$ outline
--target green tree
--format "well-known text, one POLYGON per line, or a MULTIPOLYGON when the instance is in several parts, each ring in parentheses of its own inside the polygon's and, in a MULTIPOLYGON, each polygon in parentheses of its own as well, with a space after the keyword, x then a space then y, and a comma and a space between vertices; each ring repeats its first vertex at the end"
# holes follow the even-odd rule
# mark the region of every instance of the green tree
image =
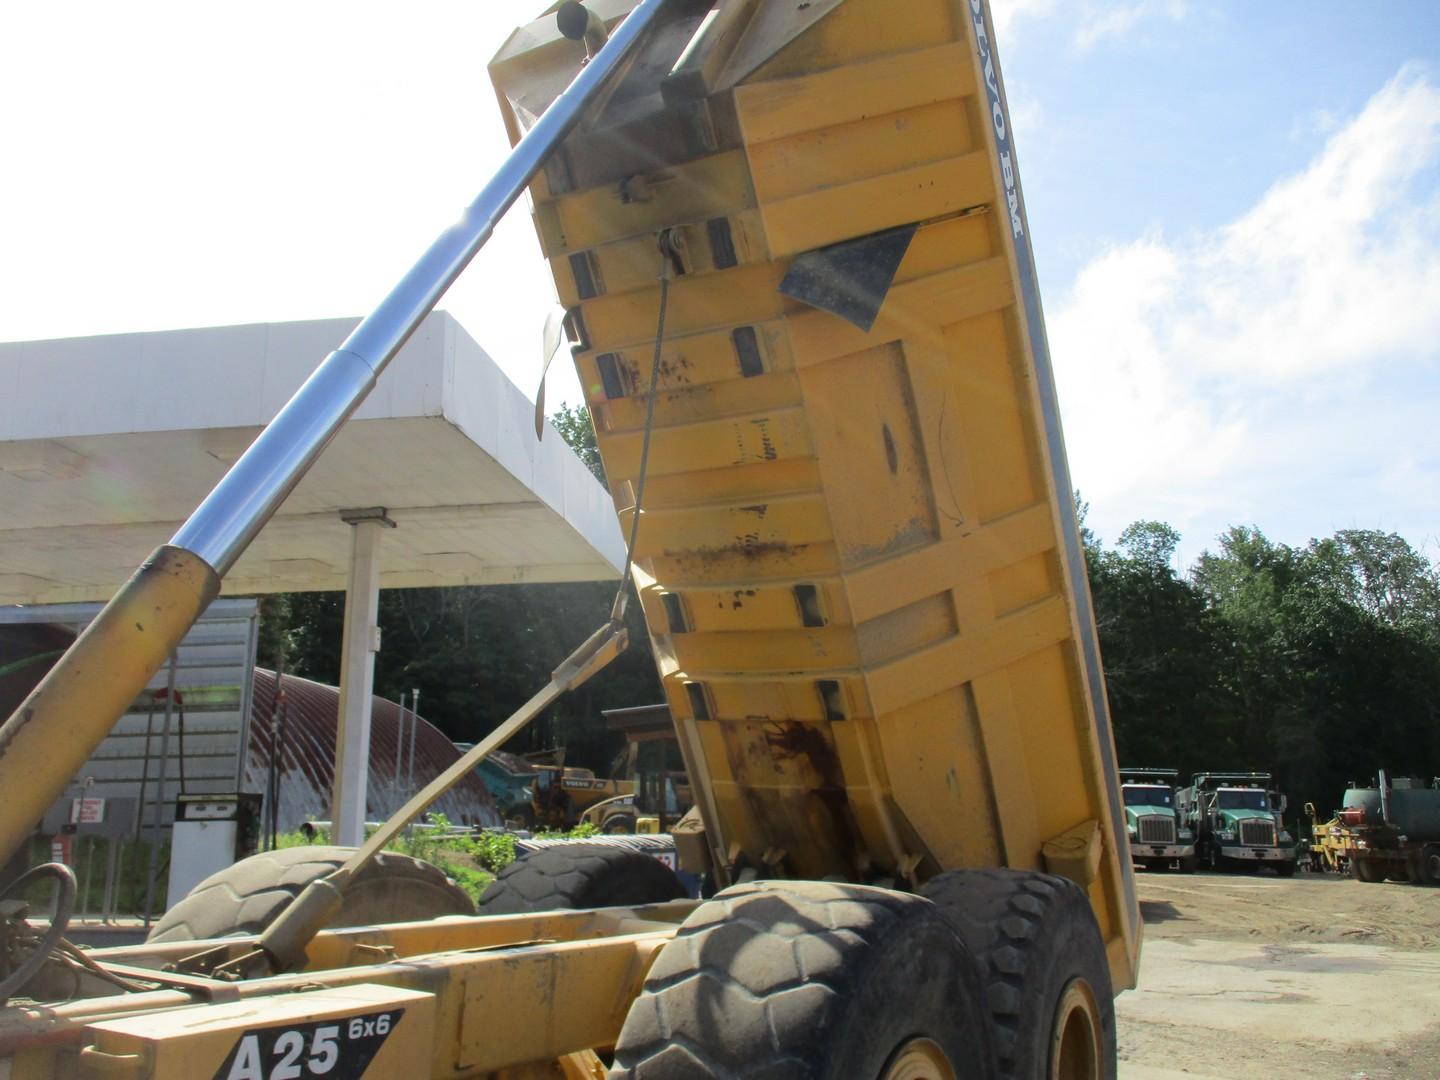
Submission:
POLYGON ((1122 763, 1173 766, 1183 771, 1238 768, 1272 771, 1297 806, 1306 800, 1331 809, 1349 780, 1369 781, 1379 768, 1430 775, 1440 770, 1440 579, 1430 561, 1395 534, 1351 529, 1297 548, 1273 542, 1255 527, 1231 527, 1184 575, 1173 565, 1180 533, 1162 521, 1137 521, 1122 532, 1116 548, 1108 551, 1084 525, 1086 506, 1077 497, 1116 738, 1122 763))
POLYGON ((598 450, 591 416, 587 406, 583 405, 572 406, 562 403, 549 418, 551 424, 577 455, 603 485, 607 483, 605 469, 598 450))
POLYGON ((1256 529, 1233 529, 1220 539, 1219 550, 1202 555, 1194 576, 1226 628, 1231 652, 1224 679, 1236 698, 1240 746, 1252 762, 1279 771, 1294 797, 1334 807, 1347 780, 1368 781, 1379 768, 1430 774, 1440 762, 1435 703, 1440 693, 1440 658, 1431 611, 1434 570, 1400 538, 1387 534, 1347 531, 1298 549, 1271 542, 1256 529))
POLYGON ((1218 677, 1222 662, 1222 634, 1200 591, 1176 573, 1172 560, 1181 535, 1163 522, 1137 522, 1122 532, 1119 551, 1106 551, 1096 542, 1089 552, 1088 564, 1110 708, 1122 765, 1174 767, 1186 772, 1208 767, 1230 742, 1228 700, 1218 677))

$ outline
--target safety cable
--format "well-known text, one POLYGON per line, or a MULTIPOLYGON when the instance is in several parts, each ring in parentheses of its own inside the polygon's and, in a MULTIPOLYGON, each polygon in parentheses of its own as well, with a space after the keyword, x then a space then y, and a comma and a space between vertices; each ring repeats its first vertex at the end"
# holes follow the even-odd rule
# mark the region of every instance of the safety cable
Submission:
POLYGON ((641 452, 624 567, 611 613, 611 621, 617 623, 623 621, 626 602, 626 589, 629 584, 643 503, 661 358, 668 302, 668 291, 671 276, 679 259, 671 229, 665 229, 658 234, 657 243, 660 250, 660 271, 659 310, 642 437, 641 452))

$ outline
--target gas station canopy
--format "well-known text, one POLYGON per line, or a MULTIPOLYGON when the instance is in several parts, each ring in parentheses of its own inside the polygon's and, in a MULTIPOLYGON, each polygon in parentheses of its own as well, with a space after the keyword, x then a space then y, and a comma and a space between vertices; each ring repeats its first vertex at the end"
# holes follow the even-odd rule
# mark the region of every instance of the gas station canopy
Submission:
MULTIPOLYGON (((358 321, 337 319, 0 344, 0 604, 106 600, 153 548, 165 542, 315 367, 358 321)), ((345 588, 353 533, 340 512, 381 506, 397 527, 387 531, 381 551, 380 587, 596 580, 616 577, 625 552, 610 496, 552 428, 536 440, 533 406, 451 316, 438 312, 428 317, 383 375, 373 391, 226 578, 223 591, 236 594, 345 588)))

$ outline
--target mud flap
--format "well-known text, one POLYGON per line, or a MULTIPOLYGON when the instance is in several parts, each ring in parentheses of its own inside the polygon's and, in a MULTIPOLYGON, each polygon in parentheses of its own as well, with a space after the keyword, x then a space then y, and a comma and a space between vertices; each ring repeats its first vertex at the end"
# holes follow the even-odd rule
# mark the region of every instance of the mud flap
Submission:
POLYGON ((913 224, 893 228, 804 253, 793 261, 779 287, 779 293, 842 317, 867 333, 871 329, 918 226, 913 224))

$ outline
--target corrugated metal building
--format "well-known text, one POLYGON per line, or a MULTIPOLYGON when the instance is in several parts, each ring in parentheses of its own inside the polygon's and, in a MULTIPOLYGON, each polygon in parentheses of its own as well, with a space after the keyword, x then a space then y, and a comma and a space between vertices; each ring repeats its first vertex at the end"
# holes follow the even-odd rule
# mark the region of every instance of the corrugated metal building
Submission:
MULTIPOLYGON (((81 795, 132 800, 140 815, 128 824, 150 831, 157 821, 166 832, 173 819, 175 797, 183 790, 190 793, 234 792, 242 779, 242 752, 252 710, 248 674, 254 663, 257 639, 257 601, 225 598, 214 601, 181 642, 178 650, 110 731, 47 817, 48 833, 67 820, 71 799, 81 795)), ((100 609, 99 603, 0 607, 0 720, 8 716, 100 609)))
MULTIPOLYGON (((277 829, 282 832, 294 830, 307 820, 329 820, 339 699, 338 688, 287 675, 279 680, 285 697, 278 709, 276 699, 277 678, 274 671, 256 668, 253 683, 253 709, 244 786, 247 791, 267 792, 273 760, 277 765, 278 811, 277 829), (277 759, 272 750, 278 741, 280 753, 277 759)), ((367 804, 367 820, 382 820, 401 806, 409 796, 457 760, 461 753, 443 733, 415 713, 377 696, 372 705, 370 769, 367 804), (411 726, 415 730, 413 767, 411 761, 411 726)), ((500 825, 502 821, 484 784, 472 773, 431 807, 457 824, 500 825)))
MULTIPOLYGON (((81 795, 133 800, 129 827, 147 835, 153 830, 157 800, 162 837, 167 837, 177 794, 189 793, 268 792, 274 735, 276 673, 253 667, 257 632, 257 601, 225 598, 216 600, 184 639, 174 658, 175 701, 167 708, 172 670, 168 663, 102 743, 46 818, 45 833, 53 833, 68 816, 70 800, 81 795)), ((278 830, 290 831, 309 819, 329 820, 339 698, 338 688, 286 675, 282 749, 278 764, 278 830)), ((367 819, 381 820, 457 759, 460 751, 436 728, 422 718, 416 723, 412 764, 410 730, 414 713, 378 696, 373 699, 367 819)), ((100 609, 99 603, 0 607, 0 719, 10 713, 100 609)), ((433 806, 457 824, 501 825, 501 817, 483 783, 472 775, 433 806)))

